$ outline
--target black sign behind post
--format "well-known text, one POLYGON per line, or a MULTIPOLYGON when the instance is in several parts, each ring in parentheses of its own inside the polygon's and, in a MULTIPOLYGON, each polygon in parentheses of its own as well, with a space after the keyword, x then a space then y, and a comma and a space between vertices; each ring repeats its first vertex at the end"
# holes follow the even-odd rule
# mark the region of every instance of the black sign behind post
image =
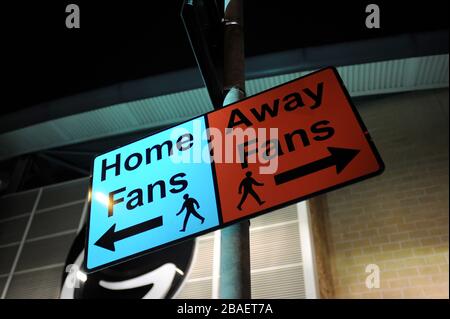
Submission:
POLYGON ((181 17, 187 32, 189 40, 191 45, 204 82, 209 94, 212 103, 215 108, 222 107, 223 97, 223 39, 222 20, 223 16, 222 1, 214 0, 185 0, 181 12, 181 17))

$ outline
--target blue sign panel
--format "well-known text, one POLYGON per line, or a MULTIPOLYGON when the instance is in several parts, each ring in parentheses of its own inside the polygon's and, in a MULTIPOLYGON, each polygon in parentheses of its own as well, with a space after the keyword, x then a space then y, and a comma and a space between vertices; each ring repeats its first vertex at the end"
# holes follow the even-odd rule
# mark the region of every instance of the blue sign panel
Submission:
POLYGON ((90 195, 90 206, 86 266, 89 272, 142 253, 151 249, 218 226, 219 222, 211 163, 199 158, 192 158, 209 149, 206 133, 205 117, 201 117, 101 155, 95 158, 90 195))

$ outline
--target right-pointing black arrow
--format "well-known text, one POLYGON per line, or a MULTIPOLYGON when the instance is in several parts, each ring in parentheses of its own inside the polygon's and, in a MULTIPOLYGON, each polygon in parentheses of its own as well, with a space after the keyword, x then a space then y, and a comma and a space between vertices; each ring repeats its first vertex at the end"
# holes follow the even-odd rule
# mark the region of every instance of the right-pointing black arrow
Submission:
POLYGON ((330 167, 335 166, 336 168, 336 173, 339 174, 354 158, 360 151, 360 150, 341 148, 329 147, 327 148, 331 155, 311 163, 301 166, 295 168, 281 173, 274 176, 275 184, 279 185, 293 180, 316 172, 330 167))
POLYGON ((118 231, 115 231, 116 224, 113 224, 95 243, 95 245, 115 252, 115 242, 119 241, 158 227, 162 226, 163 222, 162 216, 158 217, 154 218, 147 221, 118 231))

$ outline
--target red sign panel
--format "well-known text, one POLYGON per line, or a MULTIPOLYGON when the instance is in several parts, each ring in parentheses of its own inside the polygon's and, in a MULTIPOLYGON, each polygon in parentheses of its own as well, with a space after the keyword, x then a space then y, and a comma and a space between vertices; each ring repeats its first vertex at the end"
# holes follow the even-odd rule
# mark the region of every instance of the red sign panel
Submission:
MULTIPOLYGON (((267 136, 262 138, 258 135, 246 138, 244 144, 238 150, 242 162, 223 162, 214 164, 222 217, 224 223, 269 210, 281 205, 310 197, 382 172, 384 165, 378 153, 337 72, 334 68, 328 68, 272 89, 207 115, 209 127, 240 129, 263 129, 267 136), (251 162, 249 157, 262 154, 262 159, 277 161, 277 168, 269 174, 263 174, 260 168, 266 165, 257 159, 251 162), (271 138, 268 132, 272 127, 277 129, 276 138, 271 138)), ((213 150, 224 144, 226 133, 222 139, 212 139, 213 150)))

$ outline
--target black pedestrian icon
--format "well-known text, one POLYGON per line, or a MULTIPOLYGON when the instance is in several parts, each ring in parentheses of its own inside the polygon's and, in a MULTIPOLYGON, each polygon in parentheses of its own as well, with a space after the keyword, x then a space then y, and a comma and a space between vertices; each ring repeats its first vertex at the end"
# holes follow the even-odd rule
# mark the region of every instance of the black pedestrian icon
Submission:
POLYGON ((196 218, 200 219, 202 224, 204 223, 205 218, 200 215, 200 214, 195 210, 200 208, 198 201, 194 198, 188 196, 190 195, 186 194, 183 196, 184 200, 184 201, 180 211, 176 214, 176 216, 180 215, 183 211, 185 208, 186 210, 186 215, 184 220, 183 227, 180 231, 183 232, 187 229, 186 228, 189 218, 191 214, 195 216, 196 218))
POLYGON ((251 173, 250 171, 246 173, 246 177, 240 183, 238 192, 241 194, 243 189, 243 194, 241 199, 237 207, 240 210, 242 210, 242 205, 247 198, 249 194, 253 196, 253 197, 258 203, 260 205, 264 204, 265 202, 260 199, 258 195, 253 188, 253 186, 262 186, 265 184, 257 182, 254 178, 250 177, 252 176, 252 171, 251 173))

